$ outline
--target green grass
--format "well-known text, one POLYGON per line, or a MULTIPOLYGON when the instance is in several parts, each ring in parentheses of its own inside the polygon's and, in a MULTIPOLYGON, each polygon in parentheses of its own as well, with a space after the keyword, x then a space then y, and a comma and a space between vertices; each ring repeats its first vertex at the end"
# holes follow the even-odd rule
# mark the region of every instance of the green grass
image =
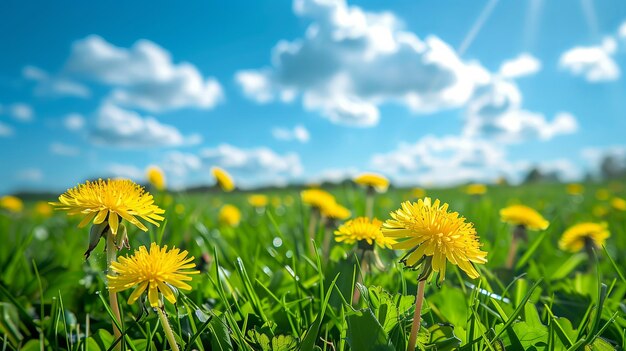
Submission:
MULTIPOLYGON (((157 203, 166 210, 166 223, 145 233, 128 225, 131 250, 152 241, 189 250, 202 274, 194 277, 192 292, 180 293, 176 305, 164 304, 181 350, 405 350, 411 327, 418 273, 405 270, 397 263, 402 253, 377 249, 384 269, 373 269, 362 284, 355 284, 358 267, 350 246, 334 244, 329 259, 309 255, 306 240, 309 210, 300 203, 297 191, 283 190, 267 194, 283 203, 270 205, 264 212, 249 207, 245 193, 155 194, 157 203), (217 222, 218 207, 226 202, 237 205, 243 212, 242 223, 236 228, 221 227, 217 222), (359 289, 362 297, 357 305, 350 304, 354 289, 359 289), (294 200, 291 206, 284 205, 286 196, 294 200)), ((569 197, 560 184, 513 187, 490 187, 488 193, 480 198, 466 195, 458 188, 428 190, 427 195, 449 203, 452 210, 459 212, 475 224, 490 262, 480 268, 481 278, 472 280, 450 263, 444 285, 427 284, 417 349, 436 350, 580 350, 626 349, 626 214, 595 198, 596 189, 607 185, 587 185, 584 196, 569 197), (529 233, 529 241, 521 245, 515 271, 503 269, 511 237, 509 227, 499 221, 498 209, 518 201, 537 209, 552 223, 546 231, 529 233), (611 233, 605 248, 597 252, 598 263, 591 262, 584 252, 575 255, 558 250, 558 238, 569 225, 588 220, 608 222, 611 233), (601 220, 593 214, 597 205, 609 210, 601 220)), ((60 212, 47 219, 32 215, 33 203, 28 203, 23 214, 0 213, 0 350, 32 349, 109 350, 116 342, 125 350, 157 350, 170 349, 156 313, 147 305, 125 303, 130 291, 121 293, 123 342, 112 337, 112 319, 106 298, 104 242, 100 243, 86 262, 83 255, 88 243, 88 228, 77 229, 79 218, 70 218, 60 212)), ((364 214, 364 191, 349 185, 330 189, 340 203, 351 209, 354 215, 364 214)), ((409 190, 394 189, 376 198, 375 216, 383 220, 408 197, 409 190)), ((319 230, 316 244, 321 247, 323 229, 319 230)), ((124 248, 120 255, 132 253, 124 248)))

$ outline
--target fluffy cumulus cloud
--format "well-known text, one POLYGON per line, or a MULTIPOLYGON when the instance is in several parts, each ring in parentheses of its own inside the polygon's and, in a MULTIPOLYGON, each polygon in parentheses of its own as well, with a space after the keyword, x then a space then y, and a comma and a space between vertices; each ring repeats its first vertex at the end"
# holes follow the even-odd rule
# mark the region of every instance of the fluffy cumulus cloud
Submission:
POLYGON ((119 147, 143 147, 176 146, 194 144, 200 143, 201 139, 198 135, 185 136, 174 126, 163 124, 152 117, 145 117, 136 112, 124 109, 110 103, 105 103, 97 110, 95 118, 95 125, 92 131, 91 139, 96 143, 119 147))
POLYGON ((44 176, 43 172, 40 169, 36 168, 26 168, 28 169, 23 169, 17 172, 15 177, 21 181, 30 182, 39 182, 43 180, 44 176))
POLYGON ((224 97, 222 87, 216 79, 210 77, 205 79, 195 66, 188 62, 174 63, 170 53, 158 45, 148 40, 139 40, 130 48, 118 47, 95 35, 91 35, 74 43, 70 55, 63 70, 63 75, 76 79, 86 79, 114 87, 109 98, 119 105, 139 108, 154 112, 183 108, 211 109, 224 97))
POLYGON ((464 137, 452 136, 439 137, 427 136, 414 143, 404 143, 391 152, 376 154, 371 158, 371 166, 375 169, 391 174, 396 181, 401 184, 453 184, 468 181, 483 181, 492 180, 501 175, 515 174, 518 170, 516 165, 513 165, 506 161, 504 150, 492 142, 464 137))
POLYGON ((294 140, 303 143, 307 143, 310 139, 310 135, 308 131, 304 126, 300 125, 296 125, 293 129, 288 128, 278 127, 272 129, 272 134, 275 138, 279 140, 290 141, 294 140))
POLYGON ((201 151, 200 155, 205 165, 213 165, 222 167, 232 172, 248 175, 282 175, 292 177, 302 175, 302 167, 299 156, 294 153, 289 153, 281 155, 268 148, 264 147, 245 149, 240 148, 227 144, 223 144, 213 148, 206 148, 201 151))
POLYGON ((502 63, 499 70, 499 75, 505 78, 517 78, 525 76, 532 75, 538 72, 541 68, 541 62, 535 57, 527 53, 524 53, 513 59, 509 60, 502 63))
POLYGON ((558 135, 575 133, 578 129, 577 119, 572 114, 565 112, 558 113, 549 121, 542 113, 529 111, 522 108, 522 96, 514 82, 509 80, 494 77, 491 82, 476 89, 473 97, 467 105, 464 129, 464 135, 471 137, 489 138, 506 143, 520 142, 530 140, 549 140, 558 135))
POLYGON ((61 76, 57 77, 52 76, 47 72, 35 66, 25 66, 22 71, 23 76, 27 79, 34 81, 36 84, 34 90, 35 95, 42 96, 71 96, 83 98, 87 98, 91 95, 91 91, 85 85, 61 76))
POLYGON ((239 71, 235 77, 245 95, 261 103, 277 100, 290 101, 300 95, 305 109, 317 111, 333 122, 358 126, 374 126, 379 120, 379 105, 390 102, 404 105, 414 112, 427 112, 463 106, 472 95, 475 85, 488 79, 489 73, 477 63, 463 62, 449 45, 433 35, 422 39, 410 32, 403 30, 400 22, 393 14, 385 12, 378 13, 365 11, 355 6, 348 6, 344 0, 327 1, 323 0, 295 0, 294 5, 295 14, 311 22, 302 38, 292 41, 281 41, 273 49, 271 66, 259 69, 239 71))
POLYGON ((606 37, 600 45, 594 46, 578 46, 568 50, 562 54, 559 60, 559 66, 573 75, 582 77, 589 82, 597 83, 617 80, 620 76, 621 72, 613 57, 617 50, 617 43, 615 39, 611 37, 606 37))

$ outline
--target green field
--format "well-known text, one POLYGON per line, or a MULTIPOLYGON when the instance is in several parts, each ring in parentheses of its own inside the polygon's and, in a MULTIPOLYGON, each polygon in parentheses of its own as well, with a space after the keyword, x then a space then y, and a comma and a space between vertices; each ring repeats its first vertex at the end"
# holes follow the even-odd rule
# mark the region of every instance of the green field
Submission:
MULTIPOLYGON (((147 233, 127 224, 131 250, 123 249, 119 255, 128 255, 141 245, 159 244, 188 250, 201 273, 194 276, 191 292, 179 292, 176 305, 164 302, 180 350, 405 350, 412 323, 418 272, 403 269, 398 261, 403 252, 376 248, 382 264, 366 274, 363 284, 355 284, 359 268, 352 245, 334 243, 328 254, 310 255, 306 241, 311 209, 301 203, 299 189, 266 191, 270 201, 266 209, 255 209, 247 203, 247 192, 154 193, 156 204, 165 210, 165 221, 158 228, 151 224, 147 233), (217 219, 221 205, 234 203, 243 213, 238 227, 222 226, 217 219), (359 303, 351 303, 354 289, 360 289, 359 303)), ((450 262, 445 280, 439 288, 434 278, 427 286, 417 349, 434 350, 609 350, 626 348, 626 213, 610 206, 611 198, 626 196, 620 184, 586 184, 583 195, 568 195, 563 184, 491 186, 483 196, 467 196, 461 188, 427 189, 425 195, 442 201, 474 223, 489 262, 478 267, 481 277, 473 280, 450 262), (503 268, 511 240, 511 227, 500 220, 499 209, 512 203, 522 203, 538 210, 551 223, 547 230, 528 232, 528 241, 520 244, 514 270, 503 268), (607 221, 611 236, 591 260, 587 252, 571 253, 559 250, 557 242, 567 227, 582 221, 607 221), (610 197, 598 199, 596 193, 609 189, 610 197)), ((35 201, 27 201, 21 213, 0 212, 0 349, 135 350, 161 350, 170 348, 155 310, 140 302, 129 305, 126 301, 131 291, 120 293, 123 339, 115 343, 106 285, 106 256, 102 240, 86 261, 83 255, 89 242, 89 227, 78 229, 79 218, 58 210, 50 217, 34 214, 35 201)), ((356 217, 365 214, 365 192, 351 183, 326 189, 356 217)), ((374 216, 384 221, 404 200, 412 200, 409 189, 391 189, 387 193, 376 195, 374 216)), ((315 242, 321 247, 325 230, 320 225, 315 242)))

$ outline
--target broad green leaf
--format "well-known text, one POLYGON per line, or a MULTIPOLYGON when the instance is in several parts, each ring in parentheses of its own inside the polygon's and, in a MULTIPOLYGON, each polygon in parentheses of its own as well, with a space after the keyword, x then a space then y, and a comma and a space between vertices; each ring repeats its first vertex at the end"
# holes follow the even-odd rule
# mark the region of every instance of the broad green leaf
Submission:
POLYGON ((393 346, 388 342, 386 333, 383 328, 374 315, 371 309, 368 308, 363 310, 357 311, 347 316, 348 331, 347 332, 347 341, 351 350, 374 351, 389 351, 394 350, 393 346))

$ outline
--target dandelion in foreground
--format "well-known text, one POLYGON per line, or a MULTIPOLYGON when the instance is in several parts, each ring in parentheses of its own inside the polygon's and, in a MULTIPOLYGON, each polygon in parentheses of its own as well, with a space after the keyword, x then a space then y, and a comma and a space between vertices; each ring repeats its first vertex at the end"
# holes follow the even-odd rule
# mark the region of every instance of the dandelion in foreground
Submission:
MULTIPOLYGON (((59 202, 50 204, 61 210, 66 210, 69 215, 84 215, 78 227, 83 227, 93 221, 90 233, 90 243, 85 255, 87 259, 91 251, 95 248, 102 237, 106 237, 107 267, 116 259, 117 249, 124 245, 128 246, 125 225, 120 221, 125 220, 146 232, 147 228, 137 217, 158 226, 164 218, 160 215, 166 212, 154 204, 153 197, 140 186, 129 180, 119 179, 113 180, 109 179, 105 181, 101 179, 94 182, 87 181, 85 184, 81 184, 59 196, 59 202)), ((116 293, 110 290, 109 297, 113 314, 119 322, 120 316, 116 293)), ((121 333, 113 322, 114 333, 116 338, 120 337, 121 333)))
POLYGON ((140 186, 128 179, 100 180, 93 182, 88 181, 68 190, 58 198, 59 202, 49 203, 58 209, 67 211, 69 215, 85 215, 79 225, 81 229, 92 221, 95 225, 106 223, 112 234, 117 235, 122 218, 144 231, 149 230, 137 217, 157 226, 164 218, 160 215, 166 212, 154 204, 153 197, 140 186))
POLYGON ((221 224, 226 225, 231 227, 235 227, 239 225, 241 218, 241 213, 239 209, 235 206, 230 204, 225 204, 220 210, 218 216, 218 220, 221 224))
POLYGON ((430 279, 435 271, 439 275, 438 283, 442 282, 445 277, 447 261, 459 267, 472 279, 479 277, 479 273, 473 265, 487 263, 487 252, 480 250, 481 245, 474 226, 456 212, 449 212, 447 203, 442 204, 438 199, 433 202, 427 197, 417 202, 403 202, 400 209, 390 213, 392 218, 385 221, 382 228, 382 232, 385 237, 398 241, 391 248, 396 249, 408 250, 401 260, 405 267, 421 270, 416 298, 416 306, 412 329, 407 350, 415 350, 416 339, 420 324, 425 282, 430 279))
POLYGON ((10 212, 14 213, 18 213, 22 211, 23 209, 23 203, 21 199, 15 196, 9 195, 7 195, 0 198, 0 208, 3 208, 10 212))
POLYGON ((374 197, 376 192, 384 192, 388 190, 389 184, 389 180, 383 176, 378 174, 372 173, 364 173, 354 178, 355 183, 366 187, 366 217, 373 217, 374 197))
POLYGON ((588 222, 583 222, 570 227, 564 232, 559 242, 559 248, 562 250, 572 252, 574 253, 586 249, 590 256, 593 251, 603 246, 607 238, 610 237, 610 233, 605 222, 600 223, 588 222))
POLYGON ((217 167, 212 167, 211 171, 216 180, 217 184, 221 187, 224 192, 230 192, 234 190, 235 186, 234 182, 232 178, 226 171, 221 168, 217 167))
POLYGON ((139 247, 131 257, 119 257, 117 262, 111 262, 110 271, 107 275, 109 291, 120 292, 135 287, 128 300, 129 305, 133 303, 146 291, 148 300, 152 307, 161 307, 162 303, 159 297, 161 295, 171 303, 176 303, 176 295, 173 289, 192 290, 186 282, 192 280, 191 275, 200 273, 196 270, 188 270, 196 267, 193 261, 194 257, 187 257, 188 252, 175 248, 168 251, 167 246, 159 247, 156 243, 152 243, 149 250, 144 246, 139 247))
POLYGON ((514 264, 519 240, 527 241, 527 230, 546 230, 550 223, 540 214, 535 210, 527 206, 521 205, 511 205, 500 210, 500 214, 501 220, 514 226, 511 243, 505 264, 506 268, 511 269, 514 264))
POLYGON ((191 286, 185 283, 192 280, 191 275, 200 274, 198 270, 193 269, 197 266, 192 262, 194 257, 187 257, 188 253, 175 248, 168 251, 166 246, 160 248, 156 243, 152 243, 149 250, 143 245, 129 257, 120 257, 117 262, 111 262, 110 271, 107 275, 109 291, 116 293, 135 287, 128 300, 129 305, 134 303, 145 291, 150 305, 156 309, 166 334, 169 343, 173 350, 179 350, 171 328, 162 308, 163 304, 160 295, 172 303, 176 303, 176 296, 175 289, 191 290, 191 286))
POLYGON ((266 207, 269 201, 268 197, 266 195, 258 194, 251 194, 253 195, 249 195, 247 199, 249 204, 254 207, 257 208, 262 208, 266 207))
POLYGON ((160 191, 164 190, 166 187, 166 180, 165 176, 163 172, 160 167, 154 166, 150 166, 146 171, 146 177, 151 186, 160 191))

